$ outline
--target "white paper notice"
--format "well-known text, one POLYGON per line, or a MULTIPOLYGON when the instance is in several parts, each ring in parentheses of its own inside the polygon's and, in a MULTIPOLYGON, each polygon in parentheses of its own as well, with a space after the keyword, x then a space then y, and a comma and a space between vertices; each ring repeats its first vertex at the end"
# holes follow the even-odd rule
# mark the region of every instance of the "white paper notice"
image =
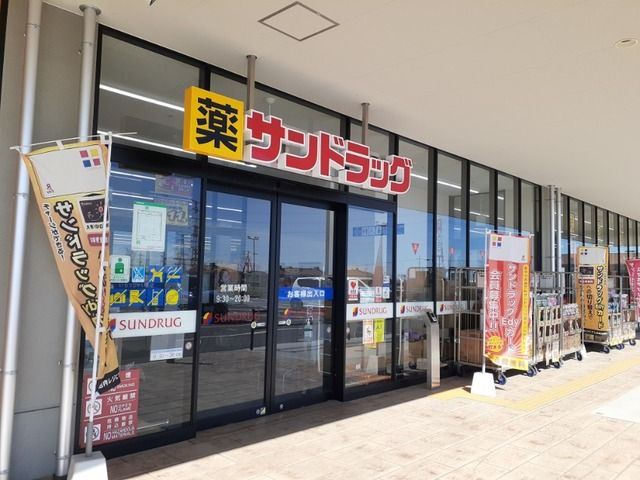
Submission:
POLYGON ((150 361, 157 361, 173 359, 179 359, 183 358, 184 335, 180 334, 181 335, 163 335, 151 337, 150 354, 150 361))
POLYGON ((156 204, 144 203, 134 203, 133 208, 132 243, 131 248, 135 251, 147 251, 164 252, 165 246, 167 211, 165 206, 156 204))
POLYGON ((527 237, 495 234, 491 233, 489 240, 489 251, 488 260, 504 261, 518 263, 527 263, 529 260, 529 251, 530 239, 527 237))
POLYGON ((579 265, 584 266, 602 265, 606 264, 606 260, 608 252, 608 247, 578 247, 578 259, 579 265))

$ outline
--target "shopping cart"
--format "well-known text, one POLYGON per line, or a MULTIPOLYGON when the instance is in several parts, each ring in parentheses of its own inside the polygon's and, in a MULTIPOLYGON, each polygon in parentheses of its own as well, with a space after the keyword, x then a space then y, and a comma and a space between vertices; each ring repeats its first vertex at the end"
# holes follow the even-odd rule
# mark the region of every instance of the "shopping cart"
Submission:
POLYGON ((574 272, 563 273, 563 290, 562 303, 561 356, 564 358, 573 354, 577 360, 581 361, 583 359, 584 345, 584 330, 582 324, 582 319, 578 301, 576 287, 577 276, 574 272))

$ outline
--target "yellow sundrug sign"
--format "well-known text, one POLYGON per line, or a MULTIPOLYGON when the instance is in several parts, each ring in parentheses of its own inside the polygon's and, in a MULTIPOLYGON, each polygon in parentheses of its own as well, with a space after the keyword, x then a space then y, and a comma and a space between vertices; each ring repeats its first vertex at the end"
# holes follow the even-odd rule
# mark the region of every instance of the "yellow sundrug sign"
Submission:
POLYGON ((244 115, 244 105, 242 101, 192 86, 185 90, 183 141, 183 149, 196 153, 231 160, 243 160, 244 115))

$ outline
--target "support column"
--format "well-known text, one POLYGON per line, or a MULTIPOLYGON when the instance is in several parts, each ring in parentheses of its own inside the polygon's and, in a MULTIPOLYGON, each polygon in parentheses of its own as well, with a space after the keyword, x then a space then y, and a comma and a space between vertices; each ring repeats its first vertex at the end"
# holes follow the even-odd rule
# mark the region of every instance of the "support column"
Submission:
POLYGON ((251 54, 246 56, 247 60, 247 89, 246 110, 250 110, 254 108, 255 98, 255 72, 257 56, 251 54))
MULTIPOLYGON (((77 350, 79 342, 79 327, 72 304, 68 302, 66 319, 64 353, 62 363, 62 379, 60 405, 60 415, 58 433, 58 443, 56 451, 56 477, 62 477, 67 476, 72 448, 74 425, 74 402, 76 390, 76 363, 78 356, 77 350)), ((78 130, 79 142, 87 141, 91 132, 91 120, 95 55, 96 20, 101 11, 93 6, 80 5, 80 9, 83 13, 84 21, 83 36, 81 48, 82 57, 78 122, 78 130)))
POLYGON ((361 103, 362 111, 362 122, 361 143, 365 146, 367 143, 367 135, 369 124, 369 109, 370 103, 366 102, 361 103))
MULTIPOLYGON (((19 335, 21 298, 23 276, 24 256, 29 198, 29 177, 24 163, 19 159, 13 228, 12 252, 8 300, 6 312, 6 328, 4 334, 4 355, 2 367, 2 383, 0 403, 0 480, 9 480, 11 450, 14 418, 19 335)), ((33 144, 33 131, 35 104, 39 40, 42 4, 42 0, 29 0, 27 9, 26 39, 21 112, 20 145, 27 146, 33 144)))
POLYGON ((555 256, 556 260, 556 266, 555 271, 559 272, 563 271, 562 252, 562 224, 563 210, 561 189, 557 187, 555 189, 556 215, 555 219, 556 221, 556 228, 555 232, 556 248, 555 256))

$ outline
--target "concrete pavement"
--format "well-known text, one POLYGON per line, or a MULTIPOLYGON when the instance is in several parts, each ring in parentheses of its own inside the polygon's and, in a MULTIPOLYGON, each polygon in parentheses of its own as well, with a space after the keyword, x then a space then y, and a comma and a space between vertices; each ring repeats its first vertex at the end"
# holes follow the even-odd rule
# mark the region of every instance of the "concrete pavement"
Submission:
POLYGON ((254 480, 320 480, 481 479, 640 479, 640 427, 638 412, 640 400, 640 345, 608 353, 590 352, 584 361, 567 360, 561 369, 549 368, 532 378, 519 374, 511 375, 506 385, 498 388, 496 399, 473 397, 466 388, 471 378, 445 378, 439 391, 431 392, 421 385, 345 403, 330 402, 201 432, 193 440, 111 460, 108 464, 110 479, 171 480, 231 479, 254 480))

